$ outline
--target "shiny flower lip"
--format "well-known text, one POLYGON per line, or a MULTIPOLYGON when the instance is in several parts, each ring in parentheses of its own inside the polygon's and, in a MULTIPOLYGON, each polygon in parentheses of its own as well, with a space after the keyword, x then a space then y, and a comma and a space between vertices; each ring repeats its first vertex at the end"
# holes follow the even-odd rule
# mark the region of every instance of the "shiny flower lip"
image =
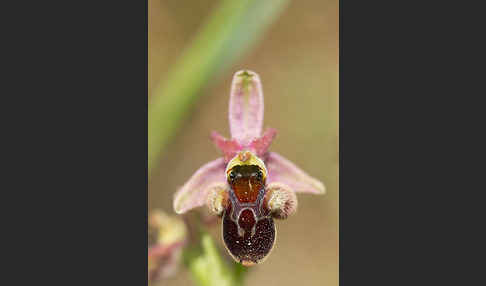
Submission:
POLYGON ((264 109, 262 88, 259 76, 252 71, 244 70, 235 73, 231 88, 229 106, 229 119, 231 139, 227 139, 215 131, 211 133, 212 142, 223 152, 223 157, 205 164, 175 193, 173 205, 176 213, 181 214, 206 204, 211 211, 222 218, 222 233, 223 241, 229 253, 235 260, 246 266, 251 266, 264 261, 273 248, 277 236, 273 219, 285 219, 297 210, 297 193, 324 194, 326 189, 323 183, 307 174, 294 164, 277 153, 267 151, 277 132, 272 127, 262 133, 262 129, 264 109))

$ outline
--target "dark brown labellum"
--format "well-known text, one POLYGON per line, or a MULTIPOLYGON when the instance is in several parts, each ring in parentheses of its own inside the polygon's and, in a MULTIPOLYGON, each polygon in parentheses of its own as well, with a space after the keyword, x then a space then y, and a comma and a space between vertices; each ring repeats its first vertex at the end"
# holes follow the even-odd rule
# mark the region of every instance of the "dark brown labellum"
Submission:
POLYGON ((228 173, 228 182, 231 188, 228 194, 228 203, 223 213, 223 219, 222 228, 224 244, 234 259, 246 266, 250 266, 260 262, 269 254, 273 247, 275 240, 275 226, 269 210, 264 204, 265 188, 265 179, 263 175, 263 170, 258 165, 235 165, 228 173))
POLYGON ((223 215, 223 222, 222 226, 223 240, 228 250, 235 260, 246 266, 253 265, 260 262, 269 254, 273 247, 275 240, 275 226, 272 217, 268 216, 260 217, 255 216, 253 210, 250 208, 243 209, 238 217, 237 224, 232 217, 233 215, 231 204, 225 211, 223 215))

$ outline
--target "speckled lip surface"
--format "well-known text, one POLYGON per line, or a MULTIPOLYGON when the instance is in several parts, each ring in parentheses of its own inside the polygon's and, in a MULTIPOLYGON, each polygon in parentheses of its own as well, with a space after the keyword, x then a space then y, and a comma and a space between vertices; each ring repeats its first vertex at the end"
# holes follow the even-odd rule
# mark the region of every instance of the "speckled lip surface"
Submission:
POLYGON ((268 209, 264 206, 265 182, 259 167, 254 165, 246 165, 233 167, 228 178, 231 189, 229 193, 229 205, 223 214, 222 221, 222 227, 223 241, 226 248, 234 259, 246 266, 252 266, 263 261, 272 249, 275 242, 275 225, 268 209))
POLYGON ((275 226, 273 220, 270 216, 259 218, 255 218, 253 211, 249 208, 243 209, 238 218, 238 224, 232 219, 233 214, 232 207, 228 207, 223 216, 223 221, 222 225, 223 239, 225 245, 227 249, 234 258, 246 266, 249 266, 261 262, 271 251, 275 242, 275 226), (237 229, 239 225, 242 230, 237 229))

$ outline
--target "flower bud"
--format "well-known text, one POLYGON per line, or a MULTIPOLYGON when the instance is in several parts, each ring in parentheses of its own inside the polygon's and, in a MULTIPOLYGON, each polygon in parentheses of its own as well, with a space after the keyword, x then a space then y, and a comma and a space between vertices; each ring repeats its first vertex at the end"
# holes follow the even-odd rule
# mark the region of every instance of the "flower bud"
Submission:
POLYGON ((154 280, 163 279, 171 276, 176 273, 181 260, 183 247, 186 243, 187 237, 187 228, 183 220, 179 217, 173 216, 169 216, 161 210, 155 210, 150 213, 148 221, 148 270, 149 280, 154 280))

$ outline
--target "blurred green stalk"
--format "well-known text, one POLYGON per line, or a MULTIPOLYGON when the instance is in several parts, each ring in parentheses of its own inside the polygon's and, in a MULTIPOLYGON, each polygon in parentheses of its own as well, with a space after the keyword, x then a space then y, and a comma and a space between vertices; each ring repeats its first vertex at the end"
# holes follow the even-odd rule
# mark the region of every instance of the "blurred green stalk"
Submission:
POLYGON ((201 92, 202 87, 216 75, 227 70, 231 65, 255 44, 262 36, 267 27, 275 20, 288 4, 289 0, 224 0, 213 12, 197 34, 192 43, 183 53, 181 58, 168 74, 167 78, 154 89, 148 109, 148 164, 149 176, 161 152, 174 134, 182 120, 201 92))
POLYGON ((217 248, 212 238, 208 233, 204 232, 201 238, 201 244, 198 248, 188 252, 186 252, 186 264, 190 271, 193 279, 199 286, 243 286, 244 273, 248 270, 245 267, 238 263, 233 263, 231 267, 223 261, 217 248))

